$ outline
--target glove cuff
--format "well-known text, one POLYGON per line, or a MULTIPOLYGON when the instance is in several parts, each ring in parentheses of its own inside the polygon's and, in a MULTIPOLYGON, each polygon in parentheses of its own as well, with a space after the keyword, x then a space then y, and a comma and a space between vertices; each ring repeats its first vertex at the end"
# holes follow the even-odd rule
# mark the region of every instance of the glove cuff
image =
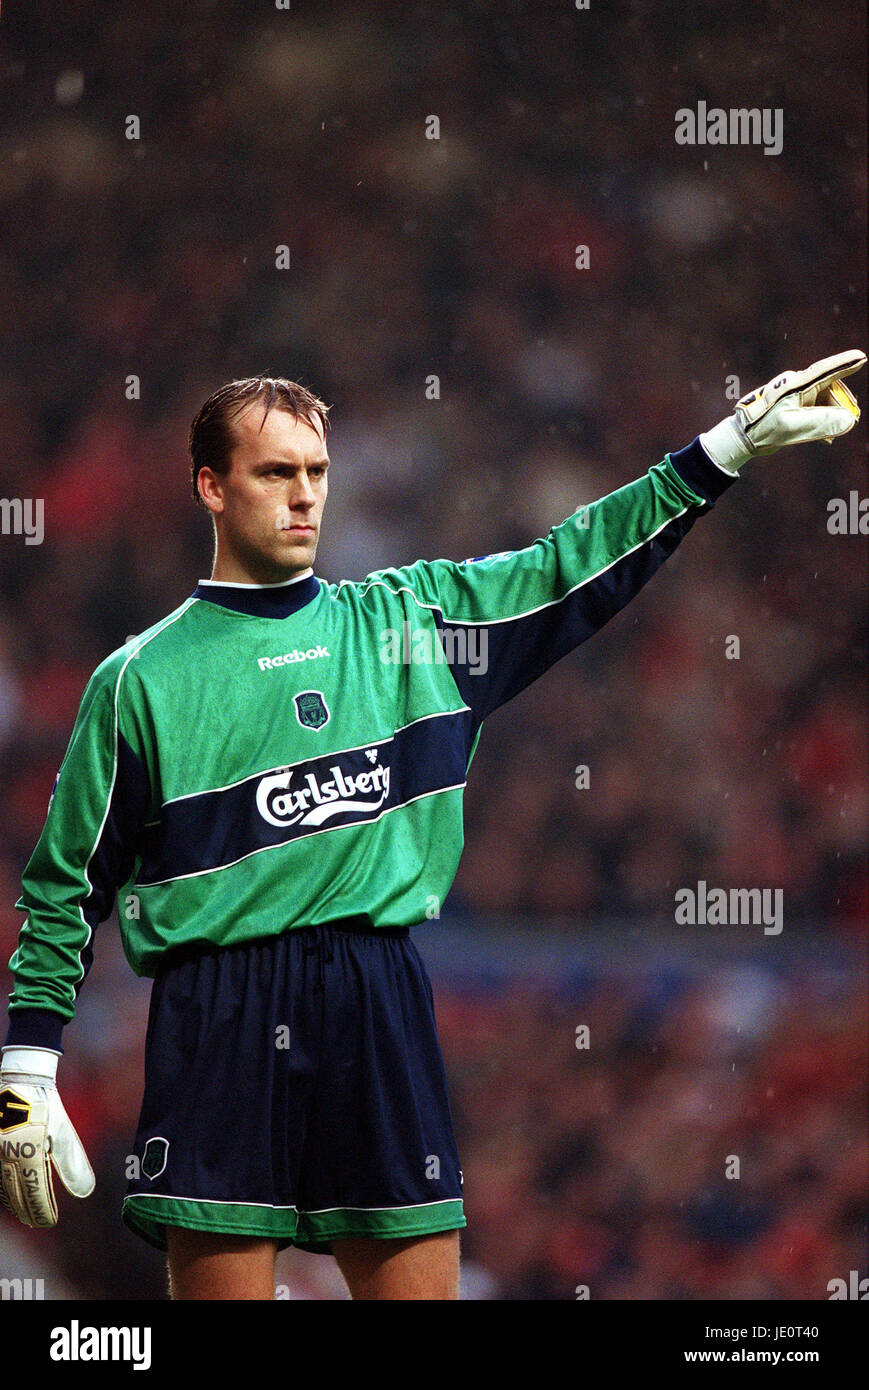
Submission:
POLYGON ((45 1049, 35 1048, 12 1047, 2 1049, 2 1074, 14 1073, 45 1078, 53 1082, 56 1078, 57 1068, 60 1054, 45 1049))
POLYGON ((710 459, 721 468, 735 475, 741 466, 749 460, 755 452, 737 417, 734 415, 721 422, 706 433, 701 433, 699 437, 701 445, 710 459))

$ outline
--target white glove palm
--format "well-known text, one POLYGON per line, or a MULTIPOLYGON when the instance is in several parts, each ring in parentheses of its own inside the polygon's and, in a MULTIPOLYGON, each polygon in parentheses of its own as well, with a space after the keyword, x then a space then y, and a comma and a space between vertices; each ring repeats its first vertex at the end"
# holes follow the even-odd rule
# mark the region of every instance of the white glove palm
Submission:
POLYGON ((787 445, 832 439, 849 431, 861 416, 857 400, 840 379, 858 370, 867 361, 865 353, 854 350, 818 360, 802 372, 784 371, 763 387, 744 396, 738 401, 733 415, 699 437, 705 452, 721 468, 734 473, 752 456, 772 453, 787 445))
POLYGON ((4 1051, 0 1075, 0 1201, 28 1227, 51 1227, 57 1224, 58 1214, 51 1171, 52 1164, 67 1190, 74 1196, 85 1198, 94 1190, 95 1177, 80 1140, 65 1111, 55 1085, 58 1053, 30 1048, 9 1048, 4 1051))

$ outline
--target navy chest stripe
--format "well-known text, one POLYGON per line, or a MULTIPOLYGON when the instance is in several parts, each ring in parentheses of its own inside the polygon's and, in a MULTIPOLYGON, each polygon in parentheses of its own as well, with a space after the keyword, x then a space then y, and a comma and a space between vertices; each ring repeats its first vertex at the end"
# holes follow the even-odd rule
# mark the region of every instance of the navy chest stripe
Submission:
POLYGON ((418 721, 396 732, 392 738, 351 750, 327 753, 300 763, 279 767, 226 788, 165 803, 159 824, 147 829, 137 884, 142 887, 228 866, 259 850, 285 844, 323 830, 377 820, 388 811, 432 793, 465 784, 468 752, 476 728, 469 709, 435 719, 418 721))

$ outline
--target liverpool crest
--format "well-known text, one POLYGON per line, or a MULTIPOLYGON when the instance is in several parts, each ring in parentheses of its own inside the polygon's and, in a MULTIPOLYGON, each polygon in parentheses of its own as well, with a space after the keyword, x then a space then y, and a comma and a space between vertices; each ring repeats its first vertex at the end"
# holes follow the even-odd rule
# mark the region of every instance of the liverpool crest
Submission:
POLYGON ((316 730, 324 726, 328 721, 330 716, 322 692, 316 691, 305 691, 294 696, 294 701, 299 722, 303 727, 316 730))
POLYGON ((168 1155, 169 1141, 162 1137, 150 1137, 145 1146, 141 1166, 142 1173, 151 1181, 162 1174, 166 1167, 168 1155))

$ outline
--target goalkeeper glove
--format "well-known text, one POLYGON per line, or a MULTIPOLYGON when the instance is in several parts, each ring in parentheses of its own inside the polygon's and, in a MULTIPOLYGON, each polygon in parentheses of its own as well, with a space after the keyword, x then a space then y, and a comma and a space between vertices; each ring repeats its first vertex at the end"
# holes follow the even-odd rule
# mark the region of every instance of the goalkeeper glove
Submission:
POLYGON ((68 1192, 80 1198, 87 1197, 94 1190, 95 1178, 81 1142, 64 1109, 55 1085, 55 1079, 59 1054, 47 1050, 13 1047, 4 1050, 0 1070, 0 1200, 14 1216, 30 1227, 54 1227, 58 1217, 51 1170, 52 1163, 68 1192))
POLYGON ((857 401, 841 379, 862 367, 867 359, 864 353, 853 350, 819 360, 801 372, 785 371, 759 389, 748 393, 738 401, 733 415, 700 436, 701 445, 712 461, 727 471, 734 473, 753 456, 772 453, 788 445, 825 439, 829 443, 837 436, 849 431, 861 416, 857 401))

